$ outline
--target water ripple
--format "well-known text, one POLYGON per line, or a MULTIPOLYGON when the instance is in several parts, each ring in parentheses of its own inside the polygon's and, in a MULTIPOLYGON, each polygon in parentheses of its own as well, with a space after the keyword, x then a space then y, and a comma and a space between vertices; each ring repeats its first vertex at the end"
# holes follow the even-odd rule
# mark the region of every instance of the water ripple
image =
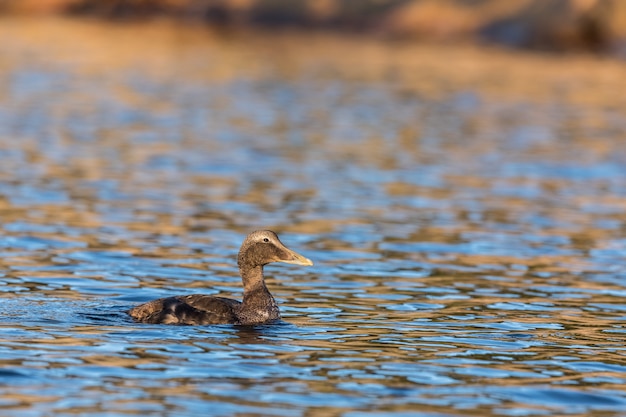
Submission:
POLYGON ((626 178, 621 95, 605 93, 597 79, 625 78, 612 64, 559 56, 536 65, 502 52, 442 49, 320 37, 264 35, 223 38, 199 28, 174 27, 165 23, 114 25, 73 22, 8 22, 0 27, 6 41, 0 48, 5 85, 0 95, 0 208, 2 214, 0 302, 0 355, 0 406, 6 416, 200 415, 343 416, 625 416, 626 386, 624 359, 625 281, 623 223, 626 178), (313 269, 268 265, 265 275, 284 317, 278 324, 259 326, 165 326, 134 323, 125 311, 149 299, 184 293, 203 293, 238 298, 243 294, 236 264, 238 247, 248 230, 264 227, 276 229, 282 240, 315 261, 313 269))

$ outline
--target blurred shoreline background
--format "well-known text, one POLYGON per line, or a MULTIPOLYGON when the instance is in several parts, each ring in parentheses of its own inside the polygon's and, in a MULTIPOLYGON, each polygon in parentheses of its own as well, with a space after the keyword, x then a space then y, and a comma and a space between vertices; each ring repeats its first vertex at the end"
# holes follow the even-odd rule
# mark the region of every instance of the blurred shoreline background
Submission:
POLYGON ((229 29, 268 28, 296 28, 315 30, 343 31, 387 38, 446 43, 473 42, 552 51, 584 51, 621 56, 626 56, 626 2, 620 0, 356 0, 0 0, 0 15, 70 15, 122 20, 137 20, 164 17, 187 22, 194 21, 229 29))

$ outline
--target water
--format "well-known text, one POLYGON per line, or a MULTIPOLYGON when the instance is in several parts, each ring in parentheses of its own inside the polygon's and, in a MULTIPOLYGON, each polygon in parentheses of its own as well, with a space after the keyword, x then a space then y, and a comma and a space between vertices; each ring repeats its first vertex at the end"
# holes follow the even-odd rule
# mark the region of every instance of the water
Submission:
POLYGON ((0 27, 5 42, 0 47, 0 214, 2 219, 0 309, 0 405, 3 416, 242 415, 287 416, 626 416, 624 208, 626 204, 626 149, 623 145, 624 64, 587 57, 518 56, 500 51, 449 47, 444 49, 319 35, 278 34, 232 35, 162 23, 111 25, 88 22, 5 20, 0 27), (234 259, 245 233, 257 228, 274 228, 288 246, 315 261, 315 267, 267 266, 268 285, 280 304, 282 324, 252 327, 143 325, 134 323, 123 313, 132 305, 161 296, 200 292, 238 298, 242 293, 234 259))

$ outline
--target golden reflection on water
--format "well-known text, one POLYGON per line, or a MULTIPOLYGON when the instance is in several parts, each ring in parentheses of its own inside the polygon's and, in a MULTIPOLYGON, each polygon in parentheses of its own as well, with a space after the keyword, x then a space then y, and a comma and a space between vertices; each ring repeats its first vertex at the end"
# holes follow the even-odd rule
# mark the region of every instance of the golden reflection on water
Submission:
MULTIPOLYGON (((106 410, 190 412, 215 404, 246 414, 283 410, 286 415, 341 415, 352 410, 439 412, 472 415, 502 415, 501 410, 564 410, 566 400, 545 405, 523 399, 497 387, 558 387, 582 395, 587 389, 624 392, 622 281, 624 184, 619 167, 626 159, 616 146, 621 138, 624 96, 617 87, 626 77, 623 63, 586 56, 530 55, 466 46, 444 48, 305 33, 220 33, 201 27, 183 27, 167 22, 108 24, 91 21, 6 19, 0 24, 1 56, 0 214, 4 228, 2 267, 6 366, 36 375, 35 387, 75 380, 77 388, 62 395, 34 394, 27 383, 1 391, 16 412, 42 402, 74 414, 106 410), (317 264, 315 269, 268 267, 268 284, 279 301, 287 325, 259 329, 150 327, 132 324, 122 310, 139 301, 180 292, 204 292, 241 297, 235 257, 242 235, 257 227, 272 227, 317 264), (76 398, 102 397, 84 405, 76 398)), ((574 416, 594 410, 591 406, 565 411, 574 416)))

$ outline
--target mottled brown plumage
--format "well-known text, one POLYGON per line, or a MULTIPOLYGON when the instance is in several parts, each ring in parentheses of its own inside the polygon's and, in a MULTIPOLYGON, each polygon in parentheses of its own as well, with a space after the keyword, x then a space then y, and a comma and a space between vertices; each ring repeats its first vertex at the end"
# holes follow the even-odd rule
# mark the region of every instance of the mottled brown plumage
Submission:
POLYGON ((244 288, 243 302, 231 299, 199 294, 168 297, 147 302, 129 310, 129 314, 138 322, 158 324, 184 324, 195 325, 218 324, 233 324, 246 325, 266 323, 280 319, 280 313, 275 301, 265 284, 263 274, 263 266, 272 262, 281 262, 302 265, 313 265, 310 260, 285 247, 274 232, 267 230, 261 230, 249 234, 244 241, 240 249, 238 257, 238 265, 244 288))

